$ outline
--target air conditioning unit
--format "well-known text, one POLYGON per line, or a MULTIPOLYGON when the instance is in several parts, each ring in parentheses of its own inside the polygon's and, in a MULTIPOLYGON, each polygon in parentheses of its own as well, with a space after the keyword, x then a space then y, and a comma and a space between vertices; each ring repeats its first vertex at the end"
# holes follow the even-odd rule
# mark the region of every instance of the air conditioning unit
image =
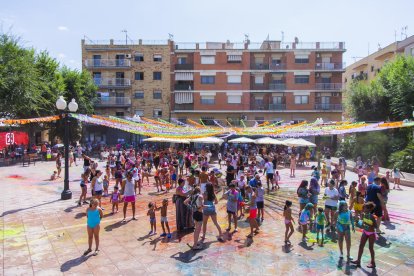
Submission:
POLYGON ((333 94, 332 92, 332 97, 338 97, 339 95, 339 93, 338 92, 334 92, 333 94))
POLYGON ((126 54, 125 57, 127 58, 131 58, 133 56, 130 54, 126 54))
POLYGON ((321 56, 318 52, 316 56, 318 58, 320 58, 321 56))

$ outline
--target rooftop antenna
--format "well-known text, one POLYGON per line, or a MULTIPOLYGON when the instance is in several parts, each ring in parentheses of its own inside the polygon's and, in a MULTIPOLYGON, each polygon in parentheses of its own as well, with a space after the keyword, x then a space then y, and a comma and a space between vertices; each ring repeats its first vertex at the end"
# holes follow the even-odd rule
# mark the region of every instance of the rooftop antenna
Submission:
POLYGON ((381 50, 382 49, 380 43, 378 43, 378 50, 381 50))
POLYGON ((127 46, 128 38, 127 31, 128 30, 125 29, 121 30, 121 32, 125 33, 125 42, 127 46))
POLYGON ((283 43, 284 39, 284 31, 282 31, 281 34, 281 40, 283 43))
POLYGON ((249 44, 250 42, 249 38, 249 34, 244 34, 245 40, 245 42, 249 44))
POLYGON ((174 40, 174 35, 170 33, 168 33, 169 39, 170 40, 174 40))
POLYGON ((91 44, 94 44, 94 41, 89 38, 88 36, 84 35, 84 40, 88 40, 91 44))

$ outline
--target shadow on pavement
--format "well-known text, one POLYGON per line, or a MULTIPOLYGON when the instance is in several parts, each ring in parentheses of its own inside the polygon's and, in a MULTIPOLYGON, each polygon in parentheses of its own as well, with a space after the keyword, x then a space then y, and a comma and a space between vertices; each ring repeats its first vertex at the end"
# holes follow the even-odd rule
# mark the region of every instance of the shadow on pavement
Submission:
POLYGON ((202 243, 202 249, 198 250, 189 249, 188 251, 175 253, 170 257, 175 259, 178 261, 185 263, 190 263, 194 262, 203 258, 203 256, 199 256, 195 258, 192 257, 194 257, 200 252, 201 252, 209 248, 211 244, 219 242, 217 241, 212 241, 210 242, 202 243))
POLYGON ((115 229, 119 228, 124 225, 125 225, 131 221, 132 220, 128 220, 125 222, 121 222, 123 221, 116 222, 112 224, 105 226, 105 231, 109 232, 114 230, 115 229))
POLYGON ((17 213, 22 211, 27 210, 38 207, 54 203, 62 200, 58 199, 56 200, 55 200, 48 202, 32 206, 24 208, 17 209, 11 210, 4 212, 0 215, 0 217, 4 217, 11 214, 17 213))
POLYGON ((70 271, 70 269, 79 265, 83 263, 89 259, 92 255, 87 255, 89 256, 81 256, 71 260, 69 260, 62 264, 60 270, 62 272, 66 272, 70 271))

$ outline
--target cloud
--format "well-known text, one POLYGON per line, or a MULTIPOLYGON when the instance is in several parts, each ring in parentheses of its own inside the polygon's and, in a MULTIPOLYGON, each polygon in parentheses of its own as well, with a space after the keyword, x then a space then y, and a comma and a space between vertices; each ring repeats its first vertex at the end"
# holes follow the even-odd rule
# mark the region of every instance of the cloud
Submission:
POLYGON ((59 53, 58 56, 60 59, 63 59, 67 56, 63 53, 59 53))
POLYGON ((65 26, 58 26, 57 30, 58 29, 60 31, 69 31, 69 28, 65 26))

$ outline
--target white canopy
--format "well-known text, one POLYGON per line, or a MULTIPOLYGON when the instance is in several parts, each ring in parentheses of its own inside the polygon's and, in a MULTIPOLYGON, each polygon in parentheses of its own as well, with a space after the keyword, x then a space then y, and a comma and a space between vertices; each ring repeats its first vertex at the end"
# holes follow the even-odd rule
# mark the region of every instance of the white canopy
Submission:
POLYGON ((179 143, 190 144, 190 141, 186 139, 169 138, 159 137, 153 137, 145 139, 142 141, 151 142, 157 142, 174 143, 179 143))
POLYGON ((284 143, 289 146, 302 147, 314 147, 317 145, 313 143, 301 138, 297 139, 291 138, 286 140, 285 139, 284 143))
POLYGON ((221 144, 225 141, 223 139, 215 137, 203 137, 205 138, 201 138, 191 139, 191 142, 199 143, 210 144, 221 144))
POLYGON ((255 140, 256 145, 257 144, 270 145, 286 145, 283 141, 276 139, 268 137, 263 137, 265 138, 260 138, 255 140))
POLYGON ((233 139, 228 141, 228 143, 255 143, 255 140, 248 138, 244 137, 240 137, 240 138, 233 139))

